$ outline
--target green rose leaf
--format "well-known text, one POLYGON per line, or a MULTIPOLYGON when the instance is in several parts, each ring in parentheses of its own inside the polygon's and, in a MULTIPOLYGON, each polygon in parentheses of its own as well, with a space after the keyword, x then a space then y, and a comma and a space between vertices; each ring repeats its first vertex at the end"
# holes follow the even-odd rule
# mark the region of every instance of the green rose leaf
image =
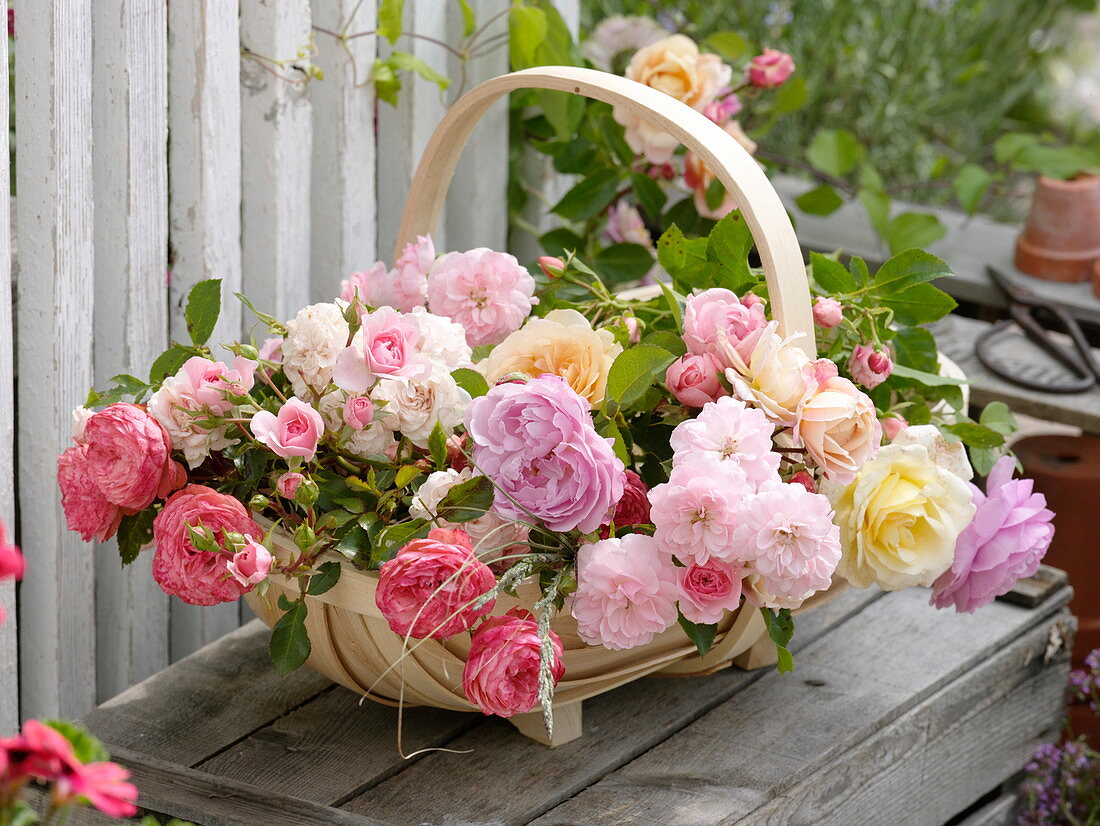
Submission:
POLYGON ((457 0, 460 6, 463 22, 463 37, 468 37, 476 30, 476 18, 472 9, 467 0, 457 0))
POLYGON ((924 247, 933 243, 946 235, 947 230, 935 215, 923 213, 907 212, 898 215, 889 222, 884 238, 893 254, 906 250, 924 247))
POLYGON ((634 191, 644 211, 651 219, 658 219, 667 201, 667 195, 657 182, 643 173, 636 172, 631 174, 631 179, 634 191))
POLYGON ((780 673, 786 673, 792 671, 794 667, 793 657, 787 646, 788 646, 793 635, 793 620, 789 609, 782 609, 776 611, 762 606, 761 611, 764 617, 770 638, 776 646, 777 656, 777 668, 780 673))
POLYGON ((324 594, 337 584, 341 576, 342 566, 338 561, 333 560, 321 564, 317 572, 310 578, 307 590, 308 594, 313 596, 324 594))
POLYGON ((148 508, 136 514, 124 516, 119 525, 117 536, 119 552, 122 564, 127 565, 136 560, 143 546, 147 545, 153 538, 153 531, 152 526, 156 513, 154 509, 148 508))
POLYGON ((996 401, 990 403, 983 409, 979 419, 981 424, 1005 436, 1010 435, 1018 429, 1018 424, 1010 409, 1004 402, 996 401))
POLYGON ((808 214, 825 216, 834 213, 844 202, 843 198, 837 193, 835 189, 827 184, 822 185, 806 192, 796 198, 796 204, 801 211, 808 214))
POLYGON ((873 283, 876 289, 885 292, 896 293, 918 284, 940 278, 953 276, 951 269, 943 260, 931 254, 918 249, 908 249, 893 256, 884 263, 875 274, 873 283))
POLYGON ((535 64, 537 51, 547 38, 548 24, 545 12, 541 9, 516 3, 509 8, 509 44, 511 64, 513 69, 527 68, 535 64))
POLYGON ((965 380, 953 378, 911 368, 896 362, 891 375, 918 382, 929 387, 938 387, 950 385, 960 386, 969 383, 965 380))
POLYGON ((280 598, 279 605, 285 612, 273 626, 269 647, 270 658, 280 673, 285 674, 295 670, 304 664, 311 651, 311 645, 305 625, 308 608, 303 599, 291 603, 284 596, 280 598))
POLYGON ((615 400, 621 408, 627 408, 643 396, 645 392, 664 372, 675 359, 673 354, 662 348, 649 344, 639 344, 620 353, 610 367, 605 397, 615 400))
POLYGON ((641 279, 653 266, 654 260, 650 250, 638 244, 620 243, 605 248, 597 254, 593 263, 595 269, 603 275, 607 283, 611 285, 641 279))
POLYGON ((673 277, 685 266, 687 258, 686 238, 676 224, 673 224, 662 234, 658 241, 658 260, 661 266, 673 277))
POLYGON ((465 390, 473 398, 483 396, 488 392, 489 388, 486 380, 482 374, 475 370, 468 368, 459 368, 451 372, 451 374, 458 386, 465 390))
POLYGON ((922 283, 894 293, 886 293, 882 299, 882 304, 891 308, 894 312, 896 320, 902 324, 911 326, 933 322, 941 319, 957 307, 957 302, 949 295, 931 284, 922 283))
POLYGON ((495 489, 490 479, 482 474, 453 486, 440 502, 436 516, 452 523, 465 523, 483 516, 492 505, 495 497, 495 489))
POLYGON ((697 624, 686 619, 683 615, 679 614, 678 621, 688 638, 695 644, 700 656, 704 656, 710 649, 716 636, 717 630, 717 624, 697 624))
POLYGON ((551 211, 565 219, 573 221, 585 221, 595 216, 609 205, 618 191, 620 176, 616 170, 604 169, 583 180, 567 192, 551 211))
POLYGON ((417 518, 387 526, 376 534, 370 552, 370 566, 374 569, 380 568, 383 563, 393 558, 401 548, 414 539, 426 537, 431 527, 430 523, 423 519, 417 518))
POLYGON ((436 470, 442 470, 446 467, 447 453, 447 434, 441 423, 437 422, 429 436, 428 445, 430 454, 436 470))
POLYGON ((172 346, 155 359, 151 367, 149 378, 150 383, 160 383, 166 376, 174 375, 191 356, 189 352, 179 347, 172 346))
POLYGON ((405 0, 382 0, 378 12, 378 21, 377 32, 380 36, 385 37, 392 45, 400 37, 403 27, 403 15, 405 0))
POLYGON ((739 63, 749 56, 751 47, 747 39, 741 34, 734 31, 723 30, 715 32, 709 35, 701 44, 704 48, 718 54, 726 61, 734 64, 739 63))
POLYGON ((839 262, 818 252, 810 252, 810 259, 811 269, 814 281, 824 290, 832 294, 840 294, 850 292, 856 289, 856 281, 854 276, 839 262))
POLYGON ((220 313, 221 305, 221 279, 209 279, 197 282, 190 290, 185 310, 185 320, 187 329, 193 343, 198 347, 206 344, 213 332, 220 313))
POLYGON ((982 167, 976 164, 970 163, 963 166, 956 175, 953 182, 953 190, 959 203, 968 214, 974 214, 993 180, 993 176, 982 167))
POLYGON ((853 133, 845 129, 820 129, 815 134, 806 152, 807 158, 814 167, 824 173, 838 177, 842 177, 855 169, 864 156, 864 149, 853 133))
POLYGON ((986 426, 972 422, 959 422, 943 426, 944 429, 958 437, 961 441, 969 447, 982 448, 994 448, 1003 445, 1005 440, 1004 435, 986 426))

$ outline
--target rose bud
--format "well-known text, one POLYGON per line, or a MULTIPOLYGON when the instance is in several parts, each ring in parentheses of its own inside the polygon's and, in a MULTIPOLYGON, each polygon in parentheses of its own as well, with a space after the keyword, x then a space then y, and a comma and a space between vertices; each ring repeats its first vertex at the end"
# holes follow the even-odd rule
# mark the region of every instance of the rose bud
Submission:
POLYGON ((727 394, 719 379, 720 365, 710 354, 687 354, 673 362, 666 372, 666 385, 671 393, 686 407, 699 408, 727 394))
POLYGON ((538 264, 543 273, 550 279, 556 279, 561 277, 565 270, 566 264, 560 257, 552 256, 541 256, 538 260, 538 264))
POLYGON ((748 68, 748 80, 754 86, 762 88, 774 88, 781 85, 788 79, 795 69, 795 63, 790 55, 776 49, 765 49, 763 54, 754 57, 748 68))
POLYGON ((837 326, 843 318, 843 305, 838 301, 830 297, 823 297, 819 296, 815 300, 813 308, 813 315, 815 323, 822 328, 832 328, 837 326))

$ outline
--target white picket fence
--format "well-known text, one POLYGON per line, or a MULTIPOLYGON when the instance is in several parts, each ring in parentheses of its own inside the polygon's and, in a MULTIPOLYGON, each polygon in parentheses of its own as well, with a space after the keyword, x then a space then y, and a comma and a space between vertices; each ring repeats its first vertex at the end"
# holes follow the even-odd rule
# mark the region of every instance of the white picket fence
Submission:
MULTIPOLYGON (((0 629, 0 732, 11 731, 18 717, 81 713, 240 624, 243 615, 236 603, 200 610, 167 598, 151 579, 148 553, 123 571, 113 543, 93 548, 65 529, 55 482, 55 457, 70 442, 70 410, 82 402, 90 386, 120 372, 142 374, 171 339, 185 337, 180 301, 197 280, 223 278, 225 312, 216 335, 231 339, 249 324, 231 293, 244 290, 261 306, 284 318, 309 301, 331 299, 341 278, 381 257, 388 259, 408 184, 420 151, 446 106, 435 85, 410 77, 395 108, 377 102, 365 80, 375 56, 391 48, 371 35, 341 42, 317 33, 315 61, 325 78, 304 82, 309 59, 295 59, 316 26, 353 32, 375 29, 377 0, 312 0, 266 0, 16 0, 16 220, 9 220, 7 199, 0 203, 0 261, 0 520, 16 527, 29 567, 18 592, 18 620, 12 584, 0 586, 8 620, 0 629), (294 64, 278 67, 244 51, 294 64)), ((456 180, 437 246, 504 246, 506 238, 507 114, 502 106, 484 123, 456 180)), ((405 29, 454 43, 462 27, 459 3, 448 0, 408 0, 405 29)), ((445 74, 457 76, 455 61, 429 40, 404 36, 395 48, 414 53, 445 74)), ((507 70, 507 51, 502 48, 471 63, 470 82, 507 70)), ((506 10, 509 0, 469 0, 481 23, 506 10)), ((0 89, 6 88, 8 59, 0 55, 0 89)), ((7 121, 8 97, 0 93, 0 123, 7 121)), ((577 1, 559 4, 575 22, 577 1)), ((3 166, 0 191, 6 188, 10 169, 3 166)))

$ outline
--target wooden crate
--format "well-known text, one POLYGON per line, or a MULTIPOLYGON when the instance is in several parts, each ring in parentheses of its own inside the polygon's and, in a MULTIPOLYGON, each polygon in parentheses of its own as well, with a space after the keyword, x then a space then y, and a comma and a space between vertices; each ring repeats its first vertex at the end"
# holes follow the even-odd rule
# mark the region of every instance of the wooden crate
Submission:
POLYGON ((367 702, 305 670, 281 678, 266 660, 267 629, 255 621, 102 705, 84 721, 134 773, 146 809, 206 824, 513 824, 713 824, 717 823, 938 824, 969 811, 1020 770, 1038 743, 1059 736, 1072 618, 1064 607, 1072 592, 1062 581, 1034 608, 998 602, 968 617, 932 610, 925 591, 850 591, 800 620, 794 641, 796 672, 727 670, 702 678, 642 679, 588 702, 585 737, 554 750, 531 743, 499 719, 427 709, 407 709, 403 721, 403 759, 397 749, 397 711, 367 702))

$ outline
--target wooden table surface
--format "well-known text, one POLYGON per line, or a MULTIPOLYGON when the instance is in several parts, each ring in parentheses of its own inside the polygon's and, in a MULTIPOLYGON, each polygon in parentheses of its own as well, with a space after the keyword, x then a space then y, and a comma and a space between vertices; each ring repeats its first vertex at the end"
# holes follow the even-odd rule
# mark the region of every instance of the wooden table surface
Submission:
MULTIPOLYGON (((938 824, 956 816, 1021 769, 1038 742, 1058 736, 1067 663, 1063 641, 1072 635, 1072 619, 1064 607, 1071 593, 1060 578, 1058 587, 1034 609, 998 602, 969 617, 931 609, 921 589, 891 594, 851 590, 799 619, 794 640, 796 672, 727 670, 702 678, 642 679, 586 703, 584 737, 553 750, 524 739, 501 719, 418 708, 403 712, 402 755, 398 751, 396 710, 366 702, 305 669, 281 678, 266 659, 267 630, 257 620, 114 698, 84 719, 117 758, 133 771, 145 809, 201 823, 275 826, 313 824, 619 824, 814 823, 938 824)), ((91 814, 73 823, 105 823, 91 814)))

